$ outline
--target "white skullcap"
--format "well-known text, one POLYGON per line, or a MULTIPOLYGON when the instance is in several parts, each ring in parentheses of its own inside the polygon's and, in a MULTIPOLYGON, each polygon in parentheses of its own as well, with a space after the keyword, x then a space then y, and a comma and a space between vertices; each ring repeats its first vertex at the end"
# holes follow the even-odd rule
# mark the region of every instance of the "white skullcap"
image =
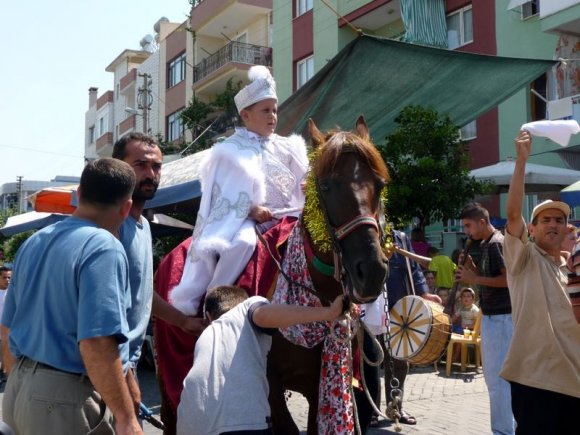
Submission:
POLYGON ((278 100, 276 93, 276 84, 268 68, 264 66, 258 65, 250 68, 248 72, 248 76, 250 83, 238 92, 234 98, 235 104, 239 113, 243 109, 263 100, 270 99, 278 100))

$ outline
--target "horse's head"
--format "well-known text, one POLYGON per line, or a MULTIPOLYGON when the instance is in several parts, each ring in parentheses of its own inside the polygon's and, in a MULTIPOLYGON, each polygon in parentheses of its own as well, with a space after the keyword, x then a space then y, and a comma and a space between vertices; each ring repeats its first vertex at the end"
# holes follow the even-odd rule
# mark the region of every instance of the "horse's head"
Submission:
POLYGON ((304 210, 304 224, 315 246, 319 251, 328 252, 332 250, 342 258, 342 265, 346 271, 348 292, 353 300, 360 303, 372 301, 380 295, 388 272, 387 260, 381 248, 381 237, 380 222, 383 212, 382 202, 389 177, 388 171, 384 162, 376 148, 370 141, 367 125, 362 115, 357 121, 355 132, 332 130, 324 134, 320 132, 312 120, 308 122, 314 150, 306 191, 306 202, 304 210))

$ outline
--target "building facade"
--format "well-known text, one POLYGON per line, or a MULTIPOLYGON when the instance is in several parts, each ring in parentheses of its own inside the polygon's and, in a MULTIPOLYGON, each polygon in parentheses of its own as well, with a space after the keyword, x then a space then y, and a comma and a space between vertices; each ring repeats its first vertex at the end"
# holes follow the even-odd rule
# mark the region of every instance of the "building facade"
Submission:
POLYGON ((145 131, 159 136, 163 144, 169 148, 165 154, 176 152, 170 159, 178 157, 208 124, 213 126, 208 134, 215 135, 222 134, 236 122, 232 118, 224 122, 223 113, 218 110, 209 114, 197 130, 189 131, 180 115, 194 98, 207 104, 215 102, 216 96, 225 90, 228 82, 241 86, 247 83, 247 72, 251 66, 258 64, 272 66, 272 0, 206 0, 197 2, 192 6, 190 19, 182 23, 171 23, 161 18, 154 26, 156 37, 153 51, 148 45, 152 38, 144 37, 141 43, 143 50, 125 50, 114 59, 105 70, 113 74, 113 89, 99 95, 96 88, 89 88, 89 107, 85 116, 85 127, 86 133, 85 152, 86 160, 111 155, 113 143, 122 135, 132 131, 145 131))

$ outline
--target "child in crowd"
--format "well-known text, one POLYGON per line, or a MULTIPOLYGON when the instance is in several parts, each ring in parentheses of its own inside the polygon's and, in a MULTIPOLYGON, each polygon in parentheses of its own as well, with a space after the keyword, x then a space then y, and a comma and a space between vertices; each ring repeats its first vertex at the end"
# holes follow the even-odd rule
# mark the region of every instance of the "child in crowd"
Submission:
POLYGON ((267 299, 259 296, 248 297, 243 289, 233 286, 222 286, 208 292, 205 302, 204 311, 211 324, 205 329, 196 343, 193 366, 186 377, 177 414, 177 435, 190 435, 240 433, 271 434, 270 423, 270 410, 268 402, 268 382, 266 376, 266 359, 271 346, 271 336, 276 328, 288 327, 296 324, 335 320, 342 314, 343 304, 342 296, 337 297, 330 307, 313 307, 290 305, 270 304, 267 299))
POLYGON ((277 123, 277 98, 274 80, 267 67, 254 65, 249 71, 248 75, 251 82, 238 93, 234 99, 245 128, 236 128, 235 134, 214 146, 202 164, 201 181, 203 193, 191 244, 187 256, 181 282, 170 292, 170 301, 178 309, 188 315, 195 315, 208 288, 233 284, 245 267, 253 252, 256 244, 255 224, 273 225, 272 220, 287 215, 298 215, 305 200, 300 186, 308 167, 308 162, 304 140, 299 136, 282 137, 274 133, 277 123))
POLYGON ((450 290, 446 288, 438 288, 436 289, 436 293, 441 299, 441 304, 442 304, 444 308, 447 304, 449 296, 449 292, 450 290))
POLYGON ((463 330, 467 329, 472 330, 475 324, 476 319, 479 312, 479 308, 474 304, 475 296, 474 290, 468 287, 464 287, 461 291, 461 300, 462 306, 459 310, 459 315, 461 319, 461 326, 463 330))

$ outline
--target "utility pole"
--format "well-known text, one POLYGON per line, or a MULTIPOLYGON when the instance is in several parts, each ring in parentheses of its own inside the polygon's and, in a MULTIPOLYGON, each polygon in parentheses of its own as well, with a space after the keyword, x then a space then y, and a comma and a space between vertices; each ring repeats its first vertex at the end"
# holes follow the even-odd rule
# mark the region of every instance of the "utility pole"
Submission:
POLYGON ((138 93, 138 109, 142 110, 143 122, 143 133, 148 134, 150 130, 149 127, 149 111, 152 103, 150 87, 151 83, 151 75, 147 73, 139 73, 138 76, 143 78, 143 86, 139 88, 138 93))
POLYGON ((18 207, 17 208, 19 213, 22 213, 22 188, 23 190, 22 182, 23 176, 17 176, 16 190, 17 200, 18 207))

